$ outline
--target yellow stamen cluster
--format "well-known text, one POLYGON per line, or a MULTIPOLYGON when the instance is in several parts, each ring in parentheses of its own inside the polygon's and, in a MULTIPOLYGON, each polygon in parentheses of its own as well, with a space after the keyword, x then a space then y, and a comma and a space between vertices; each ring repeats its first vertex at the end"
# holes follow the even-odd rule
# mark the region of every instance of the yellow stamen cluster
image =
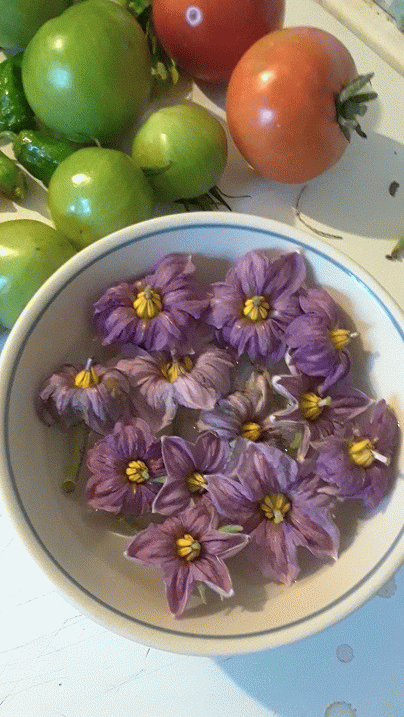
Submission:
POLYGON ((387 456, 380 453, 376 450, 372 442, 367 438, 358 438, 358 440, 348 442, 348 454, 353 463, 358 466, 363 468, 367 468, 371 466, 375 460, 387 466, 390 465, 391 459, 387 456))
POLYGON ((373 446, 369 439, 365 438, 357 441, 353 441, 348 443, 348 454, 353 463, 358 466, 366 468, 373 464, 375 458, 373 452, 373 446))
POLYGON ((137 315, 140 319, 147 320, 154 318, 162 311, 163 307, 161 296, 157 291, 153 290, 151 286, 147 284, 144 289, 137 294, 133 302, 133 307, 137 315))
POLYGON ((147 467, 145 463, 141 460, 134 460, 129 462, 126 468, 125 473, 128 480, 133 483, 137 484, 145 482, 149 477, 149 472, 147 467))
POLYGON ((199 493, 201 494, 207 490, 207 484, 204 477, 201 473, 195 472, 188 476, 187 481, 187 487, 191 493, 199 493))
POLYGON ((243 313, 244 317, 248 319, 252 322, 258 322, 266 320, 270 311, 270 304, 264 296, 255 296, 246 299, 244 305, 243 309, 243 313))
POLYGON ((245 422, 241 427, 240 435, 245 438, 251 441, 255 442, 259 440, 262 434, 262 427, 260 424, 253 422, 245 422))
POLYGON ((91 365, 89 368, 86 368, 76 374, 74 381, 74 385, 76 388, 87 389, 99 384, 99 378, 95 370, 91 365))
POLYGON ((263 512, 266 518, 276 524, 282 523, 291 508, 291 503, 289 499, 286 495, 278 493, 271 493, 265 496, 259 507, 263 512))
POLYGON ((302 395, 299 402, 299 406, 302 413, 304 417, 308 420, 316 420, 321 414, 325 406, 329 406, 331 403, 331 398, 332 397, 328 396, 323 399, 319 396, 313 392, 309 392, 302 395))
POLYGON ((176 539, 176 548, 177 556, 184 559, 189 562, 194 560, 200 555, 201 549, 201 544, 196 540, 189 534, 184 534, 181 538, 176 539))
POLYGON ((331 341, 335 349, 338 350, 342 349, 350 343, 351 339, 356 337, 358 333, 351 332, 347 329, 333 328, 330 332, 331 341))
POLYGON ((193 363, 189 356, 184 356, 181 360, 175 359, 171 362, 164 364, 161 368, 161 372, 164 378, 171 383, 173 383, 181 376, 191 371, 193 367, 193 363))

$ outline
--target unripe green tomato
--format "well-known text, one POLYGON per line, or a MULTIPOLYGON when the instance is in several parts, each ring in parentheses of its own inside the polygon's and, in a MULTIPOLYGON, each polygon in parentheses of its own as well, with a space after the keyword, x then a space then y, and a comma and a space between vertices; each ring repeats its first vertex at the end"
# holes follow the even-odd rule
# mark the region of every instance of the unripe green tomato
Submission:
POLYGON ((143 170, 153 188, 157 198, 161 201, 175 201, 180 199, 193 198, 208 192, 217 182, 226 166, 227 156, 227 141, 226 134, 221 124, 202 106, 190 103, 165 107, 153 113, 140 128, 133 140, 131 154, 133 159, 143 170))
POLYGON ((86 0, 69 8, 60 16, 44 24, 30 42, 24 54, 22 66, 22 77, 24 89, 28 102, 43 124, 58 133, 83 142, 96 138, 101 142, 109 140, 129 127, 143 112, 149 100, 151 88, 151 62, 146 37, 136 20, 129 12, 110 0, 86 0))
POLYGON ((0 323, 9 330, 29 300, 49 276, 66 261, 75 254, 75 250, 67 238, 50 226, 40 221, 25 219, 18 219, 0 222, 0 323))
POLYGON ((5 48, 25 48, 38 29, 48 20, 62 13, 71 4, 72 0, 0 0, 0 47, 5 48))
POLYGON ((121 151, 98 147, 87 147, 79 150, 63 160, 52 176, 49 186, 48 203, 52 219, 56 227, 68 237, 76 247, 80 249, 105 236, 127 226, 149 218, 152 214, 155 202, 153 191, 142 173, 129 156, 121 151))

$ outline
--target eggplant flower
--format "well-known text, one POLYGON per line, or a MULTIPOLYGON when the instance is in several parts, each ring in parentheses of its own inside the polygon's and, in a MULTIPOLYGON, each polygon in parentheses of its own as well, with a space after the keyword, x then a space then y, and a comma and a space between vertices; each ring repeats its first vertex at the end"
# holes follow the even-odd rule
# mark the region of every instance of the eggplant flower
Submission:
POLYGON ((207 319, 217 330, 217 334, 222 341, 236 350, 239 356, 247 354, 253 364, 261 359, 268 363, 274 363, 283 357, 285 350, 284 336, 286 328, 292 320, 301 314, 301 310, 296 295, 304 280, 306 271, 303 258, 297 252, 285 254, 273 260, 263 251, 250 251, 245 255, 228 271, 224 282, 217 282, 212 285, 213 295, 210 312, 207 319))
POLYGON ((233 362, 228 352, 213 345, 206 346, 198 353, 191 351, 184 353, 177 351, 166 353, 149 354, 142 351, 132 358, 120 360, 117 364, 118 368, 129 377, 131 383, 152 408, 165 413, 164 423, 170 423, 173 419, 179 404, 194 409, 213 408, 218 397, 228 394, 231 385, 230 376, 233 366, 233 362))
POLYGON ((223 473, 230 456, 230 448, 228 443, 208 431, 200 434, 194 444, 176 436, 163 436, 162 441, 162 452, 167 478, 155 499, 153 505, 153 512, 165 515, 177 514, 189 506, 191 502, 202 500, 211 504, 209 496, 209 479, 212 474, 223 473))
POLYGON ((371 403, 371 399, 354 387, 346 380, 330 387, 325 392, 321 385, 321 379, 300 374, 274 376, 272 382, 274 389, 287 398, 290 404, 287 408, 273 413, 272 420, 275 425, 282 424, 300 425, 302 429, 302 436, 297 454, 297 461, 302 461, 313 441, 319 441, 336 432, 342 426, 364 411, 371 403))
POLYGON ((244 390, 237 391, 218 401, 213 410, 201 412, 198 425, 202 429, 206 429, 214 432, 220 437, 229 441, 234 441, 241 438, 253 442, 263 442, 280 440, 285 432, 283 426, 275 427, 270 416, 274 406, 269 374, 265 373, 253 372, 246 384, 244 390))
POLYGON ((297 547, 302 546, 318 557, 336 560, 339 543, 339 532, 328 513, 334 497, 318 491, 312 477, 299 476, 297 463, 279 449, 263 444, 249 444, 242 453, 232 476, 212 476, 209 485, 210 495, 217 512, 226 520, 240 524, 251 538, 245 554, 257 567, 267 579, 289 585, 297 577, 299 570, 297 547))
POLYGON ((350 356, 346 347, 358 334, 345 327, 338 306, 327 292, 320 288, 308 289, 299 299, 303 314, 294 319, 286 330, 285 340, 289 348, 287 361, 299 371, 310 376, 323 377, 323 389, 327 390, 330 386, 348 376, 351 365, 350 356))
POLYGON ((83 421, 86 425, 97 433, 104 434, 109 432, 117 421, 130 415, 132 408, 130 397, 131 388, 130 383, 126 375, 115 368, 108 368, 89 359, 84 366, 77 366, 70 364, 66 364, 44 381, 37 395, 37 409, 42 420, 49 425, 58 423, 68 428, 83 421))
POLYGON ((206 509, 201 503, 189 508, 177 516, 168 518, 160 525, 151 524, 135 536, 125 552, 125 557, 137 563, 159 567, 163 572, 167 599, 171 612, 176 616, 181 615, 186 606, 195 583, 202 582, 224 597, 230 597, 234 594, 230 575, 224 561, 241 550, 247 544, 248 538, 245 534, 230 534, 214 529, 215 518, 214 513, 206 509))
POLYGON ((374 405, 370 418, 361 415, 356 422, 345 427, 341 433, 327 438, 316 445, 319 455, 316 462, 316 471, 319 477, 337 487, 339 497, 363 500, 367 508, 375 508, 384 496, 393 474, 393 467, 392 463, 398 442, 398 423, 393 413, 387 406, 385 401, 381 400, 374 405))
POLYGON ((95 509, 115 513, 123 513, 135 516, 151 512, 152 503, 160 487, 153 479, 165 475, 165 471, 161 451, 161 443, 142 419, 134 419, 127 423, 118 422, 111 433, 97 441, 87 453, 87 466, 91 474, 85 486, 85 497, 89 505, 95 509))
POLYGON ((190 326, 194 326, 195 320, 199 320, 209 304, 207 297, 197 284, 194 276, 195 268, 190 256, 183 254, 169 254, 161 260, 153 273, 140 279, 120 283, 111 287, 95 302, 93 314, 95 328, 104 345, 119 341, 139 346, 149 351, 166 351, 180 346, 190 326))

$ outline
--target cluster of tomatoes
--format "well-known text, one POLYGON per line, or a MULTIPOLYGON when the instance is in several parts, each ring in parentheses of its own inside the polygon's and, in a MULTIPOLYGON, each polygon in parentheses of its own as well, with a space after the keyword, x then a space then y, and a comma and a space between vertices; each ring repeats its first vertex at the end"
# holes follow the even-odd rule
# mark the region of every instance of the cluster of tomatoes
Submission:
MULTIPOLYGON (((144 121, 158 73, 163 71, 162 53, 195 80, 221 84, 226 92, 226 111, 229 133, 243 156, 260 175, 275 182, 300 183, 316 177, 339 160, 348 145, 350 130, 361 131, 355 115, 365 113, 366 101, 376 94, 362 91, 372 75, 358 76, 353 58, 343 44, 331 34, 313 27, 283 27, 286 0, 95 0, 0 0, 0 48, 22 48, 21 77, 24 95, 40 126, 49 132, 52 144, 58 139, 79 143, 64 160, 47 166, 49 211, 55 227, 78 250, 103 236, 152 216, 156 202, 184 201, 192 207, 195 197, 205 197, 213 190, 213 201, 223 199, 215 186, 227 162, 227 139, 222 124, 203 107, 191 102, 161 108, 144 121), (126 130, 138 126, 129 152, 120 151, 119 138, 126 130)), ((25 168, 41 179, 34 171, 35 162, 45 162, 44 148, 31 148, 31 164, 25 168)), ((30 280, 30 292, 39 287, 30 280)), ((37 238, 31 245, 36 256, 37 238)), ((45 278, 42 271, 37 284, 45 278)))

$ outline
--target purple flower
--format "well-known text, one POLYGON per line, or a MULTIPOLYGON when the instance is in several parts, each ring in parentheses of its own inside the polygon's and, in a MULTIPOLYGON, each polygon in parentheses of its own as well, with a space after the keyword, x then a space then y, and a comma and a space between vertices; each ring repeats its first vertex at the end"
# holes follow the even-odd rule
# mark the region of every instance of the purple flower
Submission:
POLYGON ((268 374, 264 373, 253 372, 243 391, 237 391, 218 401, 213 410, 200 413, 199 427, 213 431, 219 436, 229 441, 233 441, 240 438, 255 442, 261 442, 281 440, 283 427, 274 427, 271 417, 271 413, 273 409, 273 396, 268 374))
POLYGON ((198 286, 194 277, 195 267, 189 255, 181 254, 171 254, 164 257, 157 266, 154 273, 137 280, 133 280, 117 284, 109 288, 94 305, 94 326, 104 345, 118 341, 137 345, 147 350, 164 351, 180 346, 188 329, 195 324, 195 320, 199 320, 208 305, 208 299, 198 286))
POLYGON ((277 412, 271 417, 275 424, 280 423, 301 424, 303 433, 296 459, 300 461, 306 456, 310 443, 320 440, 336 432, 341 426, 350 421, 366 409, 371 404, 371 399, 354 387, 346 380, 330 387, 325 392, 321 385, 321 379, 300 374, 274 376, 272 382, 274 389, 287 398, 291 404, 285 409, 277 412))
POLYGON ((370 418, 361 415, 356 423, 346 426, 339 435, 330 436, 316 445, 320 453, 316 463, 316 471, 321 478, 337 486, 339 498, 361 499, 369 509, 376 507, 385 494, 393 472, 392 462, 398 442, 398 424, 393 412, 388 408, 385 401, 381 400, 374 405, 370 418))
POLYGON ((200 500, 209 501, 209 479, 210 475, 223 472, 230 456, 229 444, 208 431, 200 434, 194 445, 177 436, 162 438, 162 453, 165 467, 168 477, 153 503, 153 512, 159 513, 163 515, 172 515, 188 507, 192 501, 200 500))
POLYGON ((68 428, 83 421, 94 431, 101 434, 108 433, 119 419, 129 417, 132 407, 130 396, 130 383, 125 374, 115 368, 108 368, 97 363, 93 364, 90 358, 84 367, 66 364, 44 381, 38 393, 37 400, 37 406, 39 414, 44 422, 50 425, 59 423, 68 428))
POLYGON ((357 334, 343 327, 343 322, 338 306, 327 292, 320 288, 308 289, 300 298, 300 304, 303 314, 294 319, 287 329, 285 339, 289 349, 288 361, 300 372, 312 376, 322 377, 324 390, 349 374, 351 363, 350 357, 346 347, 357 334))
POLYGON ((141 419, 134 419, 127 423, 118 422, 111 433, 96 442, 87 454, 87 466, 92 474, 85 485, 85 498, 90 505, 97 510, 135 515, 151 512, 152 503, 160 486, 152 479, 165 475, 165 471, 161 451, 161 442, 150 430, 147 424, 141 419))
POLYGON ((194 409, 211 408, 215 405, 217 398, 228 393, 230 389, 230 373, 233 367, 233 362, 228 352, 213 345, 208 345, 197 353, 192 352, 184 353, 178 351, 167 353, 148 354, 140 351, 134 358, 123 359, 117 363, 117 367, 129 376, 131 382, 150 406, 165 413, 164 423, 168 423, 173 420, 178 404, 194 409))
POLYGON ((297 463, 280 450, 264 444, 249 444, 241 454, 233 475, 210 478, 210 494, 214 505, 222 517, 243 526, 246 533, 250 535, 250 542, 246 554, 267 579, 289 585, 297 576, 299 572, 297 549, 301 545, 318 557, 336 559, 339 545, 339 534, 337 528, 330 518, 329 511, 333 498, 325 493, 317 491, 313 477, 299 476, 297 463))
POLYGON ((287 326, 301 311, 295 292, 299 290, 305 278, 305 265, 302 257, 297 252, 285 254, 273 260, 263 251, 250 251, 245 255, 228 271, 224 282, 217 282, 212 285, 213 295, 211 302, 211 310, 207 320, 216 327, 218 335, 223 342, 233 347, 240 355, 247 354, 253 363, 260 359, 273 363, 283 357, 285 351, 284 334, 287 326))
POLYGON ((214 514, 199 504, 189 508, 178 516, 167 518, 162 525, 150 525, 134 537, 125 554, 127 558, 141 564, 159 567, 163 572, 168 603, 171 611, 176 616, 181 615, 185 608, 195 583, 203 582, 224 597, 231 597, 233 593, 231 578, 224 560, 240 551, 247 544, 248 536, 241 534, 227 534, 213 528, 214 514))

